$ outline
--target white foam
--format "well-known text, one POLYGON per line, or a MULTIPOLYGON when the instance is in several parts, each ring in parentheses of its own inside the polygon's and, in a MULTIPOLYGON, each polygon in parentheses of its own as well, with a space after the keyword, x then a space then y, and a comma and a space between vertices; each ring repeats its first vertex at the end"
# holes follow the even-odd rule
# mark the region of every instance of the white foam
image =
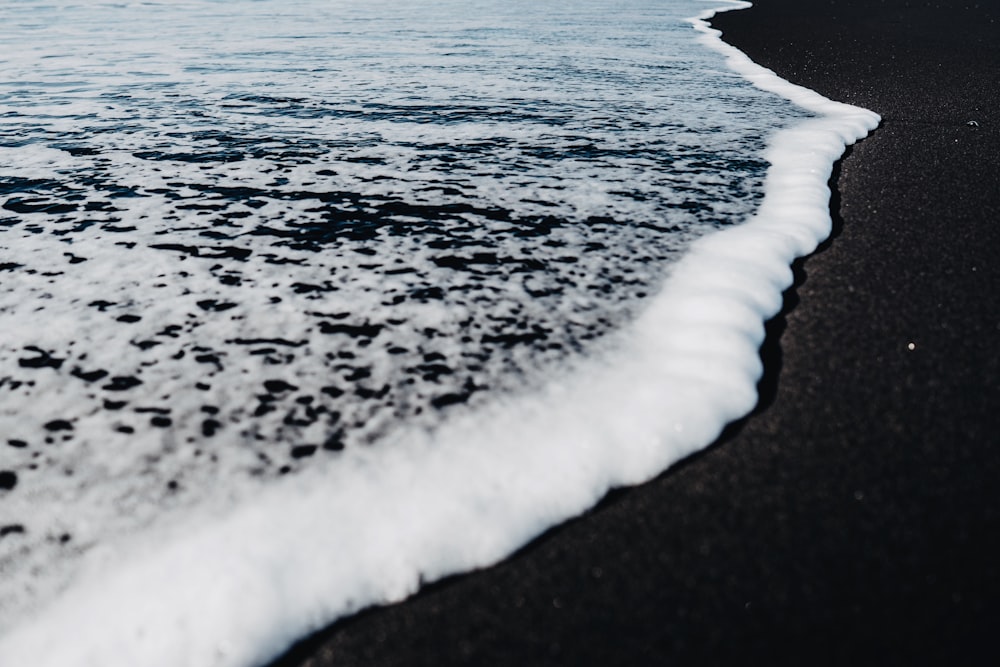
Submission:
POLYGON ((747 224, 698 239, 674 269, 661 294, 618 340, 614 352, 580 361, 540 389, 450 421, 436 431, 400 434, 376 448, 348 448, 334 467, 304 471, 287 483, 263 488, 255 499, 226 514, 208 514, 163 526, 126 544, 94 549, 75 585, 56 601, 0 639, 0 665, 241 666, 262 663, 306 633, 364 606, 404 598, 426 581, 496 562, 547 528, 589 508, 611 488, 650 479, 681 458, 711 443, 727 422, 746 414, 754 405, 764 321, 779 310, 782 291, 792 283, 791 261, 813 250, 830 232, 828 177, 845 146, 861 138, 880 121, 874 113, 828 100, 778 78, 719 40, 705 22, 711 11, 691 21, 706 45, 725 54, 728 65, 759 86, 821 115, 775 136, 770 143, 766 199, 747 224))

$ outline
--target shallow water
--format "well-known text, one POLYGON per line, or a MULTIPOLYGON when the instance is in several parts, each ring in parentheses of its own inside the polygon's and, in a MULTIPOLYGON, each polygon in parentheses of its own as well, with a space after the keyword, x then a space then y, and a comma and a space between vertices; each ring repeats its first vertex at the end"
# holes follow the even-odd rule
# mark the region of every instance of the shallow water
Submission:
POLYGON ((11 490, 0 491, 0 628, 13 625, 69 585, 82 563, 108 558, 118 540, 228 509, 305 472, 327 476, 350 451, 375 451, 402 433, 431 432, 548 385, 584 359, 611 354, 695 239, 748 220, 763 199, 766 141, 776 130, 812 115, 749 85, 699 42, 686 18, 704 9, 698 1, 575 2, 573 7, 532 2, 191 1, 113 3, 25 1, 0 6, 0 298, 0 466, 15 476, 11 490))

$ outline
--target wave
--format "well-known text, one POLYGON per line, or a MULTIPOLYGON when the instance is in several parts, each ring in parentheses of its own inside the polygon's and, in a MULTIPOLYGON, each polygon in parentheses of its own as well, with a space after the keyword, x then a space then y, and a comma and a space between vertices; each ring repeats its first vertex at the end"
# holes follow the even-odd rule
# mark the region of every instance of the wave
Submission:
MULTIPOLYGON (((712 442, 727 423, 748 413, 755 404, 765 320, 779 311, 782 291, 792 284, 791 261, 812 251, 830 232, 828 178, 846 146, 864 137, 880 120, 871 112, 832 101, 782 80, 722 42, 706 22, 713 10, 690 20, 705 46, 723 53, 727 65, 761 89, 775 93, 816 115, 769 137, 764 198, 747 222, 695 238, 671 268, 661 291, 647 299, 627 325, 608 333, 599 351, 566 360, 560 371, 428 427, 385 433, 377 447, 349 447, 339 452, 336 466, 305 468, 284 483, 264 485, 234 507, 219 503, 193 514, 181 513, 145 532, 92 548, 71 587, 0 638, 0 659, 4 664, 185 665, 240 666, 264 662, 307 633, 368 605, 403 599, 424 583, 496 562, 548 528, 593 506, 611 488, 643 482, 712 442)), ((292 342, 276 333, 265 345, 279 349, 292 342)), ((332 318, 328 326, 347 326, 332 318)))

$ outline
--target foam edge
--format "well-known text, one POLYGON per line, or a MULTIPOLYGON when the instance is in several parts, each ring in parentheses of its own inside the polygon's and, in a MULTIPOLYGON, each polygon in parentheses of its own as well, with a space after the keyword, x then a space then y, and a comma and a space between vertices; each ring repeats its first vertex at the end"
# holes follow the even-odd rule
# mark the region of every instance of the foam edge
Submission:
MULTIPOLYGON (((747 223, 700 239, 676 266, 661 293, 622 338, 618 352, 584 362, 531 395, 505 399, 488 414, 465 415, 434 434, 412 433, 368 451, 347 452, 330 470, 300 476, 221 518, 206 516, 151 543, 137 542, 120 554, 96 554, 77 585, 39 615, 25 621, 0 640, 0 664, 237 667, 265 664, 297 639, 363 607, 405 598, 424 582, 495 563, 553 525, 587 510, 612 488, 649 480, 682 458, 710 444, 726 424, 747 414, 755 405, 765 320, 779 312, 783 291, 792 284, 791 262, 815 249, 831 232, 828 181, 833 165, 847 147, 879 125, 877 114, 830 100, 777 77, 725 43, 706 21, 719 10, 710 10, 690 20, 704 44, 726 55, 728 66, 758 86, 822 115, 777 134, 770 145, 764 203, 747 223)), ((750 6, 742 1, 724 9, 750 6)))

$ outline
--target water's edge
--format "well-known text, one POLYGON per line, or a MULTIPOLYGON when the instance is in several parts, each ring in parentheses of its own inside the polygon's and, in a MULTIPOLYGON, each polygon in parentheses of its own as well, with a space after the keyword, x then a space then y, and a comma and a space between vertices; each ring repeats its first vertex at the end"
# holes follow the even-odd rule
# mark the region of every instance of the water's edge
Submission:
POLYGON ((756 85, 821 115, 777 134, 769 146, 765 201, 748 223, 699 239, 677 265, 664 289, 628 332, 616 357, 587 361, 540 392, 508 401, 485 418, 506 428, 484 428, 483 418, 458 420, 433 437, 416 436, 404 443, 387 443, 390 454, 357 451, 331 474, 304 476, 299 486, 274 488, 229 517, 174 533, 164 549, 138 548, 126 558, 109 556, 57 604, 0 640, 0 663, 47 665, 214 665, 234 667, 266 663, 303 635, 365 606, 405 598, 425 582, 499 561, 548 528, 591 507, 611 488, 647 481, 682 458, 712 443, 726 424, 747 414, 755 405, 765 321, 780 310, 783 291, 792 284, 791 262, 812 252, 831 232, 828 181, 833 165, 847 147, 878 126, 877 114, 830 100, 781 79, 724 42, 707 22, 716 12, 747 7, 750 3, 736 3, 690 19, 705 45, 726 55, 728 66, 756 85), (182 570, 186 585, 174 587, 170 600, 145 597, 146 582, 169 582, 182 570), (572 426, 554 440, 544 425, 553 419, 572 426), (366 523, 337 521, 346 513, 373 517, 366 523), (102 599, 102 614, 94 614, 88 601, 102 599), (464 445, 473 436, 479 441, 474 451, 464 445))

